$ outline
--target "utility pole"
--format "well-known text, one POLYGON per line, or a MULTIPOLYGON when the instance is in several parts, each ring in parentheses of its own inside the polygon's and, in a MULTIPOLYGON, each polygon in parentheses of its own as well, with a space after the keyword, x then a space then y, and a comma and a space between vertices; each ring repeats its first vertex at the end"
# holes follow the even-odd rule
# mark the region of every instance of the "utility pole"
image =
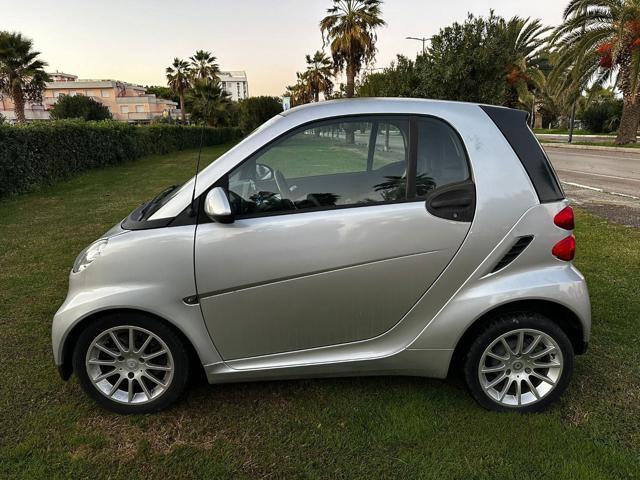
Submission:
POLYGON ((426 42, 432 39, 432 37, 406 37, 407 40, 412 40, 421 41, 422 43, 422 50, 423 56, 426 52, 426 42))

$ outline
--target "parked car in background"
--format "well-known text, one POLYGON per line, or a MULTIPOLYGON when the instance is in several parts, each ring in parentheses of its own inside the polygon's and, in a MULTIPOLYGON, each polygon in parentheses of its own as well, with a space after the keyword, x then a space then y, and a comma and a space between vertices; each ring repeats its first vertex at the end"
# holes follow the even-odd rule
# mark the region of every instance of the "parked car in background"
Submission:
POLYGON ((575 355, 585 353, 590 335, 590 302, 584 278, 572 264, 575 248, 573 213, 544 152, 527 126, 526 113, 492 106, 407 99, 365 99, 327 102, 290 110, 275 117, 181 187, 172 187, 138 209, 80 254, 70 275, 69 295, 55 316, 52 330, 55 361, 64 380, 75 372, 84 390, 102 406, 119 413, 143 413, 165 408, 181 396, 190 373, 202 367, 210 383, 293 378, 362 375, 409 375, 440 378, 461 370, 473 397, 485 408, 501 411, 540 411, 557 399, 570 382, 575 355))

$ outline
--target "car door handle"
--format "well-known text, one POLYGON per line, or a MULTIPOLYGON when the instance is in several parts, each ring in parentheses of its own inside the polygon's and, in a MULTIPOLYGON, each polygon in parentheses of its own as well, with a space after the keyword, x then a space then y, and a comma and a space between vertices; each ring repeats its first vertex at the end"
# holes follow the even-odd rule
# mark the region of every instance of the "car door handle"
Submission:
POLYGON ((436 209, 443 208, 463 208, 471 206, 473 202, 473 197, 456 197, 458 198, 439 199, 433 200, 430 204, 431 207, 436 209))
POLYGON ((470 180, 456 184, 449 185, 433 191, 428 196, 426 202, 426 208, 428 212, 437 217, 450 220, 465 222, 472 222, 475 213, 476 195, 475 185, 470 180))

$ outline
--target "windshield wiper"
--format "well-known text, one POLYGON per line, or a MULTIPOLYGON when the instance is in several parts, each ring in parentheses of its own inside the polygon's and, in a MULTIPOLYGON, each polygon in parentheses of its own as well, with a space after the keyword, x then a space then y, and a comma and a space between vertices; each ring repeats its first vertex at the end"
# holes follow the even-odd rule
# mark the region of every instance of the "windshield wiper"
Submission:
POLYGON ((152 210, 163 200, 169 195, 177 189, 180 185, 172 185, 172 186, 163 191, 146 204, 139 214, 137 221, 142 221, 155 210, 152 210))

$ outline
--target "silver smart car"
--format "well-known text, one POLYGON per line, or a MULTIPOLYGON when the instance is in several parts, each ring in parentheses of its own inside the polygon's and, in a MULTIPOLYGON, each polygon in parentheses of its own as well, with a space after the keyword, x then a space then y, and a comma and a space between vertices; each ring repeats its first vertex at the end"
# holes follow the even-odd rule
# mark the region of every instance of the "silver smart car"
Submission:
POLYGON ((81 252, 72 269, 68 297, 55 316, 52 329, 54 359, 64 380, 75 372, 83 389, 103 407, 122 413, 143 413, 165 408, 182 394, 190 373, 202 367, 210 383, 353 375, 408 375, 443 378, 456 371, 461 372, 474 399, 489 410, 541 411, 560 396, 570 382, 575 354, 586 352, 591 326, 590 303, 584 278, 572 264, 575 249, 573 212, 542 149, 527 126, 526 113, 501 107, 407 99, 367 99, 328 102, 297 108, 276 116, 186 184, 162 192, 81 252))

